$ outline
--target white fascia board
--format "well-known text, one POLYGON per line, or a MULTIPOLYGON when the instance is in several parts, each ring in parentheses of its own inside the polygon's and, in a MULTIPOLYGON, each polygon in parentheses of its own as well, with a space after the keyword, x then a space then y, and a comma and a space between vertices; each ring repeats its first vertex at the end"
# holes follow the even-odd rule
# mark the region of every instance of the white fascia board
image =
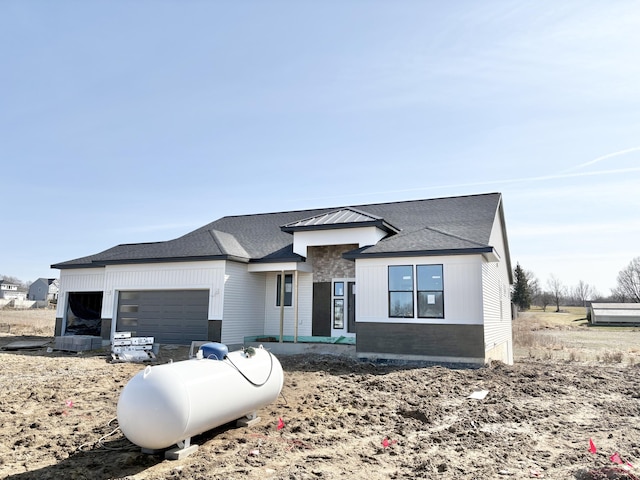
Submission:
POLYGON ((252 263, 248 264, 247 271, 253 273, 268 272, 297 271, 311 273, 312 269, 311 265, 301 262, 284 262, 280 263, 276 262, 271 262, 267 263, 252 263))
POLYGON ((499 262, 501 259, 500 255, 498 253, 495 249, 495 248, 490 252, 486 252, 482 254, 485 259, 489 262, 491 263, 495 262, 499 262))
POLYGON ((293 250, 297 254, 307 258, 307 247, 312 246, 324 246, 335 245, 356 244, 360 247, 375 245, 386 236, 386 232, 374 226, 369 227, 341 228, 326 229, 294 232, 293 250))

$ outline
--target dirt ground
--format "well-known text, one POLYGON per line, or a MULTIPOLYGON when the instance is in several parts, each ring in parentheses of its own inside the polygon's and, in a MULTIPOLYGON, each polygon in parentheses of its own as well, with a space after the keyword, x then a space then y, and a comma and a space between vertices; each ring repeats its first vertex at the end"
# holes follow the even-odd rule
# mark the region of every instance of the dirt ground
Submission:
MULTIPOLYGON (((47 352, 46 346, 35 350, 0 351, 0 478, 19 479, 231 479, 250 478, 273 479, 335 479, 340 478, 393 479, 491 479, 495 478, 600 479, 634 479, 640 477, 640 367, 634 363, 572 362, 553 359, 520 358, 513 367, 497 364, 477 369, 449 369, 441 367, 403 368, 361 363, 348 358, 312 356, 281 356, 286 378, 281 398, 259 411, 261 422, 251 427, 222 426, 193 439, 200 449, 185 459, 174 461, 143 453, 117 430, 116 405, 123 386, 145 365, 107 362, 107 352, 75 353, 47 352), (609 459, 615 453, 637 467, 627 473, 609 459), (468 398, 472 391, 488 390, 485 399, 468 398), (593 440, 598 452, 589 453, 589 439, 593 440), (280 418, 285 426, 278 428, 280 418)), ((187 348, 162 348, 159 362, 186 360, 187 348)), ((28 337, 0 333, 0 347, 28 337)))

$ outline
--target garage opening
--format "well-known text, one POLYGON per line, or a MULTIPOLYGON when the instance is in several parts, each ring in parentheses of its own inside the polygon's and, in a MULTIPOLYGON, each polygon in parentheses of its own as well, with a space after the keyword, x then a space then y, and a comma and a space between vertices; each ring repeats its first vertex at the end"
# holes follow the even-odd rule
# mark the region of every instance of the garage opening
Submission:
POLYGON ((70 292, 68 298, 66 316, 65 335, 82 335, 101 336, 101 317, 103 296, 103 292, 70 292))

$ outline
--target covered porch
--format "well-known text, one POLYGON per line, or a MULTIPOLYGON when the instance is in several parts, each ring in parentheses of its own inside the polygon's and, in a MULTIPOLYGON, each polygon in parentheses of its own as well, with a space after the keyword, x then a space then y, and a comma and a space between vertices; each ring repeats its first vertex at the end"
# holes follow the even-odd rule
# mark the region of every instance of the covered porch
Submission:
POLYGON ((248 336, 244 338, 244 346, 248 346, 257 347, 262 346, 266 349, 275 354, 291 355, 302 354, 316 354, 346 356, 356 358, 356 338, 343 336, 335 337, 311 336, 302 336, 296 337, 288 335, 284 335, 281 337, 277 335, 261 335, 259 336, 248 336))

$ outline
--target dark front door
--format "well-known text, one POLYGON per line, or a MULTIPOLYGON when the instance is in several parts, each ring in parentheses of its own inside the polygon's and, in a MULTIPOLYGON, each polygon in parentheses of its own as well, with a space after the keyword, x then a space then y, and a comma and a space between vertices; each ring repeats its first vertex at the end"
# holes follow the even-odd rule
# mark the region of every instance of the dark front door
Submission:
POLYGON ((331 336, 331 282, 320 282, 313 284, 313 300, 312 323, 312 336, 331 336))

